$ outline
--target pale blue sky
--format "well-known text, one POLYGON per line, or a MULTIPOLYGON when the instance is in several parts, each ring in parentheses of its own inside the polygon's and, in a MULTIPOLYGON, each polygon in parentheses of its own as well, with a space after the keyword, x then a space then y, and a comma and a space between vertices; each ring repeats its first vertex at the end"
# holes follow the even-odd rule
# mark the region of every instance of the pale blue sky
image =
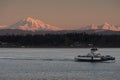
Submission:
POLYGON ((96 24, 102 24, 106 22, 110 23, 111 24, 116 25, 120 24, 120 0, 0 0, 0 25, 9 25, 14 23, 22 19, 27 17, 31 17, 39 19, 42 21, 51 25, 62 27, 70 29, 73 29, 78 28, 82 26, 88 25, 93 23, 96 24))

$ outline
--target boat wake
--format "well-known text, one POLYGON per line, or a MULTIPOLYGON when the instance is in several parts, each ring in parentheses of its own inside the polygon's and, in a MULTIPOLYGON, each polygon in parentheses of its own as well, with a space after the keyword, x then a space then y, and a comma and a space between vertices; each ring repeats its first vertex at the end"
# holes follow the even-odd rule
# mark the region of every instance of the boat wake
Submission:
POLYGON ((61 59, 59 58, 60 59, 56 58, 22 58, 10 57, 0 57, 0 60, 34 60, 47 61, 74 61, 74 59, 70 59, 66 58, 61 59))

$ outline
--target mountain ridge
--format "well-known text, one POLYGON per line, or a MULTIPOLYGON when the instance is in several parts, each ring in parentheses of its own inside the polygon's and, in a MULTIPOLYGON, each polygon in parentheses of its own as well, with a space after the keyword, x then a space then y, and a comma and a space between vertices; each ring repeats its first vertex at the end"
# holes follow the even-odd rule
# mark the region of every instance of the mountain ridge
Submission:
MULTIPOLYGON (((0 25, 0 29, 17 29, 27 31, 34 31, 32 32, 41 31, 61 31, 62 29, 62 31, 66 29, 64 29, 54 26, 50 26, 52 25, 47 24, 42 21, 38 19, 34 19, 34 18, 29 17, 24 19, 23 19, 13 24, 8 26, 4 25, 0 25)), ((108 24, 110 23, 105 22, 104 24, 100 25, 93 24, 83 27, 82 27, 78 29, 75 30, 87 30, 85 31, 90 30, 97 30, 95 31, 104 30, 119 31, 120 31, 120 26, 112 25, 108 24)), ((69 30, 68 28, 66 31, 68 32, 69 30)))
POLYGON ((107 30, 116 31, 120 31, 120 26, 110 25, 109 23, 105 22, 104 24, 100 25, 92 24, 85 27, 82 27, 79 29, 84 30, 89 30, 90 29, 95 30, 99 29, 103 30, 107 30))

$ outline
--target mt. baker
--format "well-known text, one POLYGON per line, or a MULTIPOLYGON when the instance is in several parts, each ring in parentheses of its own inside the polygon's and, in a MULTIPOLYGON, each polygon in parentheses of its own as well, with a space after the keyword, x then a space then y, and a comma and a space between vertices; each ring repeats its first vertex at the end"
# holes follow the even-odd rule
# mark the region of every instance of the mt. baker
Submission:
POLYGON ((62 30, 60 28, 46 24, 43 22, 37 19, 34 19, 30 17, 27 18, 22 20, 21 20, 14 24, 9 26, 8 28, 13 29, 27 30, 30 31, 39 31, 37 30, 42 31, 53 31, 62 30))

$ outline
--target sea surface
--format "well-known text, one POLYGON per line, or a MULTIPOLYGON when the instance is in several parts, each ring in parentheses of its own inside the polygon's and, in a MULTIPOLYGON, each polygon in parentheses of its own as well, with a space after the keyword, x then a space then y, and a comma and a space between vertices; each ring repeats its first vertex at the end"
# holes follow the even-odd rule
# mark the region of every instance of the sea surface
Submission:
POLYGON ((99 50, 103 56, 108 54, 116 57, 116 60, 114 61, 100 62, 75 62, 74 60, 74 56, 76 56, 80 54, 86 54, 90 51, 89 48, 0 48, 0 80, 120 80, 120 48, 100 48, 99 50))

